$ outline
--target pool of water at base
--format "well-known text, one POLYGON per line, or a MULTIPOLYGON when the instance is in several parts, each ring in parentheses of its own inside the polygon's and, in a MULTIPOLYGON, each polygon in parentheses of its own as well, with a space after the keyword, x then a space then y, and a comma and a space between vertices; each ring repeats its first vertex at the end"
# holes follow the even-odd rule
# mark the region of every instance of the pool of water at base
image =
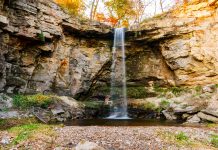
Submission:
POLYGON ((184 126, 181 121, 175 121, 161 120, 157 120, 151 119, 153 120, 143 119, 85 119, 83 120, 73 120, 65 122, 64 125, 69 126, 184 126))

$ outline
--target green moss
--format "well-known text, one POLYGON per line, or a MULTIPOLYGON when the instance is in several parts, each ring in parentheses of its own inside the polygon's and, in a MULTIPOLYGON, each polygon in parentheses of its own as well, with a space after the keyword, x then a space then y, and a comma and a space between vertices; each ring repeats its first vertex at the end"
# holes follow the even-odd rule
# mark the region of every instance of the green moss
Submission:
POLYGON ((47 95, 39 94, 35 94, 37 95, 15 95, 13 98, 13 105, 16 107, 20 107, 18 108, 24 109, 29 108, 34 106, 35 107, 39 107, 46 108, 54 102, 55 97, 47 95))
POLYGON ((212 135, 210 141, 210 142, 214 147, 218 148, 218 135, 212 135))

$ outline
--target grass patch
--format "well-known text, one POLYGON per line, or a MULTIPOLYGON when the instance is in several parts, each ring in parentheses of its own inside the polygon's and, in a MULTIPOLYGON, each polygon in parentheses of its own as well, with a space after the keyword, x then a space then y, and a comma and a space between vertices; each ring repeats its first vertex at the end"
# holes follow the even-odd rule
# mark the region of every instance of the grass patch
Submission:
POLYGON ((34 139, 38 137, 49 136, 55 136, 53 129, 54 126, 41 124, 28 124, 24 125, 13 127, 8 130, 8 132, 14 135, 15 137, 12 141, 11 145, 16 145, 28 139, 34 139))
POLYGON ((181 132, 177 134, 176 133, 175 138, 179 141, 188 141, 189 139, 187 135, 183 132, 181 132))
POLYGON ((190 140, 188 136, 183 132, 175 133, 167 131, 164 132, 160 131, 158 133, 162 139, 169 143, 174 144, 179 147, 182 146, 193 146, 193 144, 190 140))
POLYGON ((210 140, 210 144, 211 143, 213 147, 218 148, 218 135, 212 135, 210 140))
POLYGON ((49 95, 37 94, 35 95, 15 95, 13 98, 13 104, 14 106, 22 109, 26 109, 32 107, 37 107, 46 108, 54 102, 55 97, 49 95))
POLYGON ((23 118, 19 119, 15 118, 7 119, 0 119, 0 130, 4 130, 15 126, 26 125, 24 124, 38 123, 38 120, 36 118, 32 117, 33 118, 23 118))

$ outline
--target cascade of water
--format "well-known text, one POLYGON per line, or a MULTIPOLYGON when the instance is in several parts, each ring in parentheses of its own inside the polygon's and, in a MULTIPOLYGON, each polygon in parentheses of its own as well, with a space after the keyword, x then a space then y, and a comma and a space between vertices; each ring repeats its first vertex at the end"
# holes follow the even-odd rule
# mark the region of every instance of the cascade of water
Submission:
POLYGON ((127 101, 126 82, 126 71, 125 52, 125 48, 124 44, 125 36, 125 28, 116 28, 115 31, 114 38, 114 42, 112 54, 112 58, 111 75, 111 99, 113 102, 113 111, 112 109, 111 114, 109 117, 111 119, 126 119, 128 118, 127 107, 127 101))

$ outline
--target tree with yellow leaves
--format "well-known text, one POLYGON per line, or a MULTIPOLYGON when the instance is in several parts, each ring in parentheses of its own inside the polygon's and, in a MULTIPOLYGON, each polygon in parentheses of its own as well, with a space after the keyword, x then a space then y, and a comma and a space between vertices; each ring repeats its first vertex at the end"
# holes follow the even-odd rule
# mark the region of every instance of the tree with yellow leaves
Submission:
POLYGON ((79 15, 82 10, 84 10, 84 1, 82 0, 55 0, 55 2, 61 6, 61 7, 65 9, 72 14, 77 15, 79 15))

